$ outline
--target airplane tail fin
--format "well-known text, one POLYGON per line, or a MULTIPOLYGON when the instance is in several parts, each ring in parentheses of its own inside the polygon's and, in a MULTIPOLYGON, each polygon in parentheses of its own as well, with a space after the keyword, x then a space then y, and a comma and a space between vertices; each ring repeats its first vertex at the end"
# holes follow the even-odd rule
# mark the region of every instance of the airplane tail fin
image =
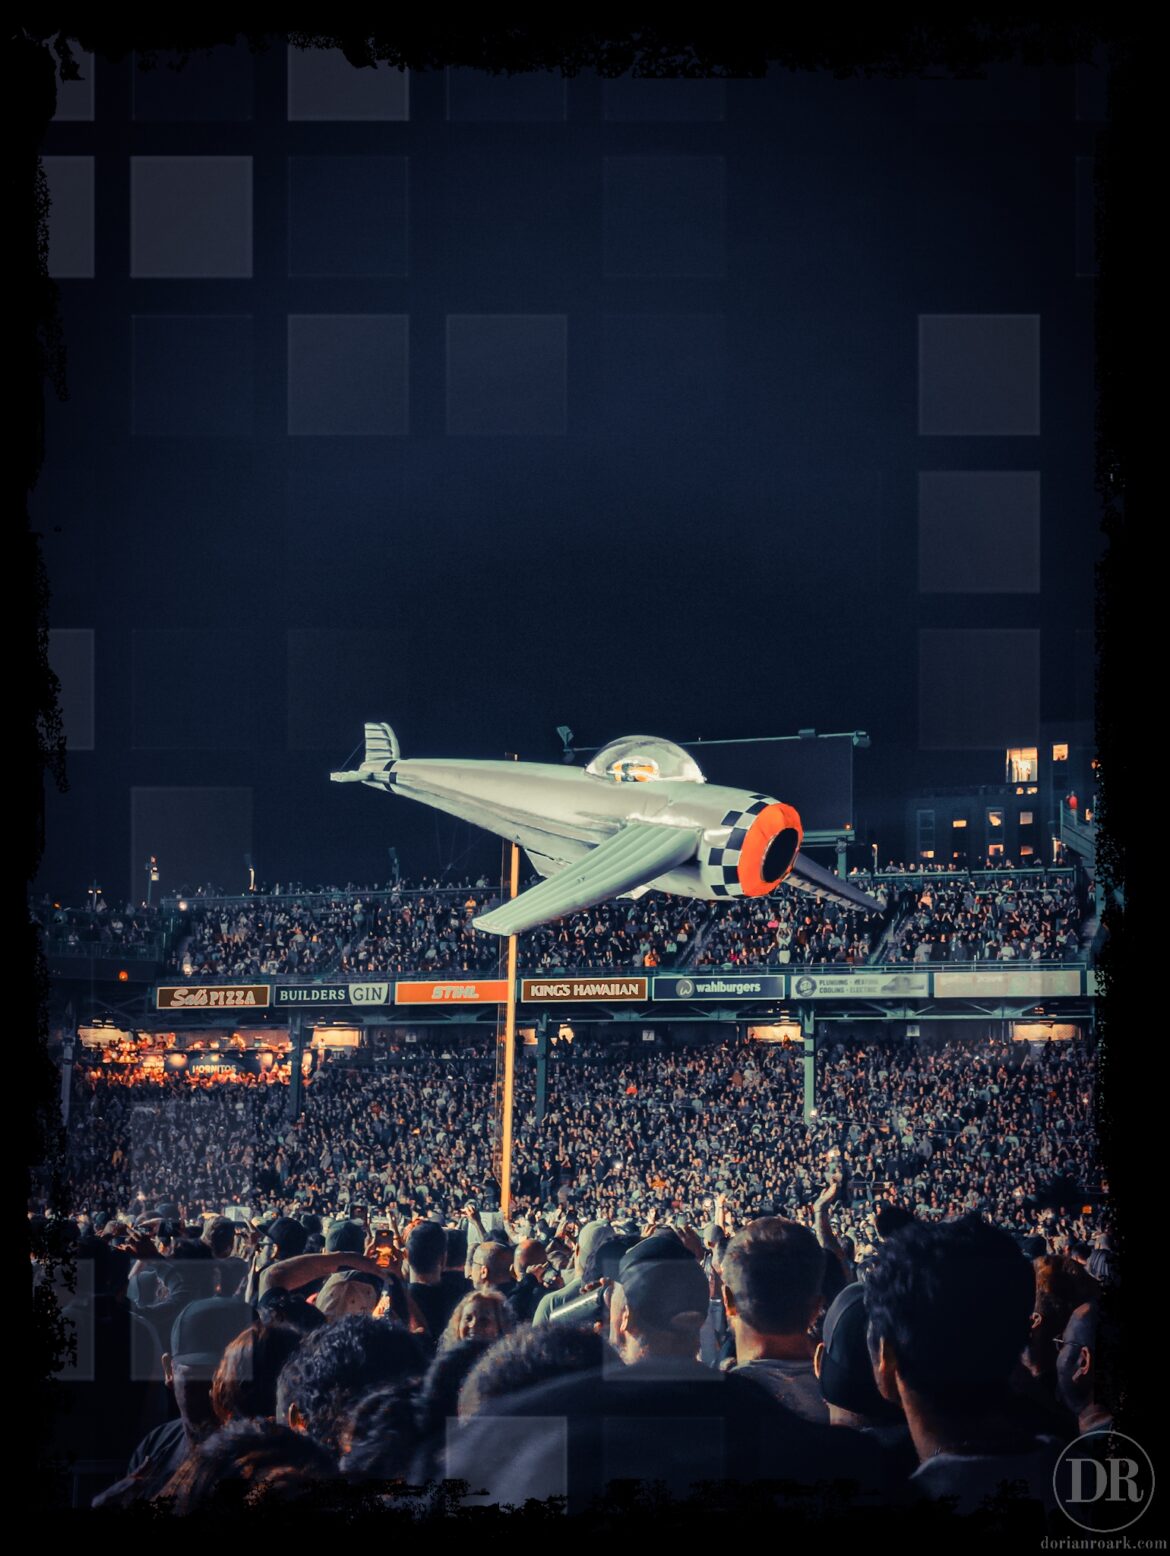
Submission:
POLYGON ((391 726, 386 723, 366 722, 364 726, 365 743, 363 760, 356 770, 336 771, 330 774, 331 780, 337 782, 384 782, 387 771, 400 756, 400 750, 397 738, 391 726))
POLYGON ((381 770, 391 762, 400 759, 400 750, 398 740, 391 726, 386 723, 366 722, 364 726, 365 740, 365 755, 362 767, 381 770))

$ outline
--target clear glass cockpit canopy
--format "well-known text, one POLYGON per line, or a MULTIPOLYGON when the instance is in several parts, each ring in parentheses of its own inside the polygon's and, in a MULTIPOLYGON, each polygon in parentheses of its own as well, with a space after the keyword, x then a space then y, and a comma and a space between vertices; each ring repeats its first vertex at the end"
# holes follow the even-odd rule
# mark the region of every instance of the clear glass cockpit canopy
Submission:
POLYGON ((673 742, 659 737, 636 735, 611 742, 596 754, 584 771, 612 782, 641 782, 663 780, 705 782, 705 778, 694 759, 682 748, 673 742))

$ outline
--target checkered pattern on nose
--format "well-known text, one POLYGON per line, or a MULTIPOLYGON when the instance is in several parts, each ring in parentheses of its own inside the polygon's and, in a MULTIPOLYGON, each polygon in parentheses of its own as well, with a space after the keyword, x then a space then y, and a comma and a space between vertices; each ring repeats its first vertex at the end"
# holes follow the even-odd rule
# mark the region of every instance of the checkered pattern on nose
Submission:
POLYGON ((738 867, 742 847, 755 817, 775 801, 764 795, 752 794, 747 808, 730 810, 723 816, 720 826, 730 826, 731 830, 724 846, 709 850, 703 870, 706 881, 714 895, 721 897, 740 895, 738 867))

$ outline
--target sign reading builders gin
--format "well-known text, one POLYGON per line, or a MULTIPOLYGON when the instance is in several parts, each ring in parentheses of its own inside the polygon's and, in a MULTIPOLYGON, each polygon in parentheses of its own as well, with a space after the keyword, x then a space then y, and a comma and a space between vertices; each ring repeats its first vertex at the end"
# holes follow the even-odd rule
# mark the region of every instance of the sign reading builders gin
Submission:
POLYGON ((598 978, 570 977, 554 979, 523 979, 521 989, 521 1000, 526 1003, 566 1002, 570 1001, 629 1002, 646 1001, 649 981, 646 977, 626 977, 598 978))
POLYGON ((228 986, 205 985, 195 986, 159 986, 156 991, 156 1009, 188 1008, 195 1009, 257 1008, 270 1006, 270 985, 228 986))
POLYGON ((291 985, 277 985, 274 990, 274 1002, 275 1006, 382 1005, 389 1003, 391 983, 383 982, 356 982, 336 984, 291 985))

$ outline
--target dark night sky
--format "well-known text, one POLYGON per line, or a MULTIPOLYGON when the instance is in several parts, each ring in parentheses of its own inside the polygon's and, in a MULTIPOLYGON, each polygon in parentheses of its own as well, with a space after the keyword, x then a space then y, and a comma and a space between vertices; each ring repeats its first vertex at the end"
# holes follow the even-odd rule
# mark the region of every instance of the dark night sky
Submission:
POLYGON ((887 837, 897 797, 931 779, 995 781, 1006 744, 1034 742, 1040 726, 1091 718, 1094 558, 1092 157, 1106 108, 1101 67, 991 67, 985 80, 849 80, 777 70, 764 80, 646 81, 432 72, 359 71, 279 47, 218 51, 177 71, 87 58, 45 139, 71 399, 47 404, 46 464, 32 507, 50 575, 53 647, 70 739, 68 795, 48 794, 42 885, 73 896, 95 875, 110 891, 141 893, 146 854, 160 855, 165 891, 200 877, 241 886, 245 850, 269 882, 384 879, 389 844, 412 875, 448 862, 474 843, 466 827, 327 780, 373 717, 394 723, 406 755, 559 757, 555 726, 567 722, 583 746, 637 730, 685 739, 866 728, 875 742, 856 768, 864 812, 887 837))

